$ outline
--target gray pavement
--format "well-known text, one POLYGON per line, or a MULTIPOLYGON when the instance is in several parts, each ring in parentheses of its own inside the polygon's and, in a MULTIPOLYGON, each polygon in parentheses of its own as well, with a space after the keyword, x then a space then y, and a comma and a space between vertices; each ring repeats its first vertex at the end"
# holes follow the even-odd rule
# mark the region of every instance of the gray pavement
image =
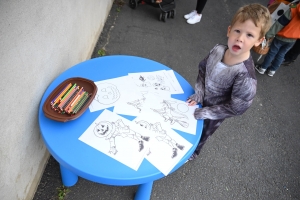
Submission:
MULTIPOLYGON (((220 200, 237 199, 272 200, 300 200, 300 119, 300 57, 296 62, 288 67, 281 67, 273 78, 257 73, 258 85, 257 95, 251 108, 243 115, 238 117, 227 119, 205 145, 200 155, 195 161, 189 162, 175 172, 161 179, 154 182, 151 200, 161 199, 166 200, 220 200)), ((268 0, 209 0, 203 12, 203 17, 200 23, 195 25, 188 25, 182 16, 195 8, 196 0, 176 0, 176 15, 174 19, 168 19, 166 23, 158 21, 160 10, 149 5, 140 5, 134 10, 128 6, 127 0, 118 13, 117 4, 113 6, 103 31, 95 48, 94 57, 98 57, 97 51, 104 48, 108 55, 131 55, 143 57, 157 61, 173 69, 183 76, 193 86, 196 80, 198 64, 215 44, 220 43, 227 44, 226 32, 232 16, 239 7, 245 4, 257 2, 263 4, 267 4, 268 0)), ((71 187, 65 199, 70 200, 127 200, 132 199, 138 186, 109 186, 95 183, 80 178, 75 186, 71 187)), ((62 186, 58 164, 51 156, 33 200, 58 199, 57 188, 62 186)), ((253 52, 253 56, 256 60, 257 55, 253 52)))

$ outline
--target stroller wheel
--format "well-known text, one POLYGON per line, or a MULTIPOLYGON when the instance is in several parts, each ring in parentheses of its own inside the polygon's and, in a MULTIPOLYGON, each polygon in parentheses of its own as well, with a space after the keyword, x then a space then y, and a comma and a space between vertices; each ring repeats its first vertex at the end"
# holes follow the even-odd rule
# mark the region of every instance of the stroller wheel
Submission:
POLYGON ((177 10, 171 10, 170 13, 170 17, 173 18, 175 17, 176 11, 177 10))
POLYGON ((171 16, 171 12, 169 12, 171 11, 167 12, 167 18, 170 18, 171 16))
POLYGON ((166 22, 168 15, 168 13, 162 13, 162 21, 165 22, 166 22))
POLYGON ((138 5, 136 0, 129 0, 129 6, 133 9, 135 9, 137 6, 138 5))
POLYGON ((162 21, 163 15, 163 13, 160 13, 159 17, 159 21, 162 21))

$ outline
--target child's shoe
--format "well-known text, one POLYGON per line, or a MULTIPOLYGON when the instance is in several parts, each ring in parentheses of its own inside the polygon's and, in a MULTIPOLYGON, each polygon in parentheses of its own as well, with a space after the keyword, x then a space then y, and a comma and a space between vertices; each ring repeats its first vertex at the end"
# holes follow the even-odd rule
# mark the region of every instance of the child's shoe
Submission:
POLYGON ((258 73, 263 74, 265 73, 266 69, 264 69, 260 66, 262 65, 256 65, 255 68, 258 73))
POLYGON ((187 22, 189 24, 196 24, 196 23, 200 22, 202 15, 203 14, 197 15, 199 14, 195 14, 195 15, 188 19, 187 22))
POLYGON ((269 70, 268 69, 267 75, 271 77, 273 77, 273 76, 275 73, 275 71, 269 70))
POLYGON ((194 10, 188 14, 184 15, 184 18, 188 20, 189 19, 195 15, 197 14, 196 10, 194 10))
POLYGON ((290 64, 294 62, 295 61, 283 61, 281 65, 285 66, 289 66, 290 64))
POLYGON ((197 158, 197 154, 194 152, 188 160, 189 161, 195 160, 197 158))

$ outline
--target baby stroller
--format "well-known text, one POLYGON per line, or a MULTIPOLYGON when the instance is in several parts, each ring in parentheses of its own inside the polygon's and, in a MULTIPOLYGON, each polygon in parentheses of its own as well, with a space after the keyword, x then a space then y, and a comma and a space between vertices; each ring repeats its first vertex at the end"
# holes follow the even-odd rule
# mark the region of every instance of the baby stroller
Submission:
POLYGON ((135 9, 138 5, 140 3, 144 4, 145 3, 150 5, 154 7, 160 8, 161 12, 159 18, 160 21, 166 22, 167 18, 174 18, 176 13, 175 8, 175 0, 162 0, 162 2, 160 3, 156 3, 156 0, 129 0, 129 6, 133 9, 135 9))

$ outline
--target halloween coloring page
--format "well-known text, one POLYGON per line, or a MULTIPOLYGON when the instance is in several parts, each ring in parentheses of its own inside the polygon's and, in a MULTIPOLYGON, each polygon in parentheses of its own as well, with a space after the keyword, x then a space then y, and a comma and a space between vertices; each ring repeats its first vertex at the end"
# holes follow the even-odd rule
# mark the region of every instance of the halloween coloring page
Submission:
POLYGON ((99 116, 86 130, 78 139, 90 146, 115 159, 133 169, 136 170, 138 169, 146 153, 149 152, 149 144, 146 144, 151 140, 150 136, 146 132, 148 131, 141 130, 139 126, 128 120, 110 111, 105 109, 99 116))
POLYGON ((161 70, 159 71, 149 72, 129 73, 128 75, 130 79, 136 87, 141 88, 145 89, 143 90, 156 91, 162 93, 176 94, 180 94, 184 93, 184 92, 176 78, 174 74, 170 73, 165 70, 161 70))
POLYGON ((163 94, 155 92, 156 91, 142 91, 134 93, 129 93, 125 94, 126 101, 120 101, 116 103, 114 108, 114 112, 120 114, 133 116, 137 116, 142 112, 142 108, 145 101, 148 95, 149 96, 150 95, 158 97, 165 96, 163 97, 169 98, 170 96, 170 94, 166 93, 163 94))
POLYGON ((109 79, 102 81, 95 82, 95 85, 96 83, 98 89, 94 99, 90 105, 89 108, 91 112, 101 110, 106 108, 113 107, 117 102, 122 101, 126 101, 125 94, 135 93, 131 90, 133 88, 132 83, 129 81, 127 76, 122 76, 124 77, 113 78, 115 79, 109 79))
POLYGON ((151 139, 150 143, 149 150, 146 155, 146 159, 151 163, 165 175, 169 174, 176 164, 179 162, 192 146, 192 144, 190 143, 173 130, 166 126, 164 126, 158 121, 152 120, 152 121, 141 119, 141 117, 138 117, 133 121, 145 130, 151 131, 151 139))
POLYGON ((142 116, 145 119, 150 119, 154 118, 156 119, 160 119, 161 123, 166 125, 171 128, 185 132, 196 136, 197 121, 194 117, 194 112, 198 105, 194 106, 189 106, 186 102, 175 99, 170 97, 170 98, 161 97, 161 98, 149 95, 143 105, 142 113, 138 116, 142 116))

